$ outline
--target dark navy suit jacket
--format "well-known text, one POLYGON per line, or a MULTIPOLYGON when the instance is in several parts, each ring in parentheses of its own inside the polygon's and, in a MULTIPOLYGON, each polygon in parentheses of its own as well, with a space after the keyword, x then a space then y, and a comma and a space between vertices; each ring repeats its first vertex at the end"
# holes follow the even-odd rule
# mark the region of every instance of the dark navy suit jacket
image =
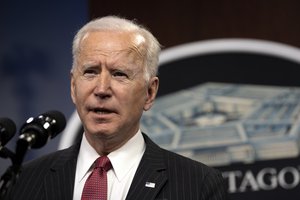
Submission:
MULTIPOLYGON (((126 198, 126 200, 205 200, 221 200, 226 199, 226 190, 223 179, 220 172, 205 165, 161 148, 154 143, 143 133, 146 144, 146 149, 133 180, 126 198), (146 187, 146 182, 155 183, 155 187, 146 187)), ((9 193, 7 199, 12 200, 72 200, 77 157, 79 150, 80 144, 78 143, 65 150, 58 151, 25 164, 17 182, 9 193)))

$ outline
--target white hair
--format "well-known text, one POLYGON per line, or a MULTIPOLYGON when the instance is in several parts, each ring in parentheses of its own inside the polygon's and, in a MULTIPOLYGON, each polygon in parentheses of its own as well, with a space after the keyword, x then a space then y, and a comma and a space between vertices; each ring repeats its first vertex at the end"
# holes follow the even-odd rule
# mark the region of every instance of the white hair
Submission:
POLYGON ((131 21, 126 19, 115 16, 105 16, 107 17, 98 18, 91 21, 82 27, 75 36, 73 42, 73 47, 72 51, 73 55, 73 61, 72 72, 75 68, 78 54, 80 48, 80 44, 82 40, 89 32, 98 31, 120 31, 137 33, 145 38, 145 55, 144 59, 145 67, 145 79, 148 80, 152 77, 157 75, 159 58, 159 54, 161 50, 160 44, 154 36, 146 28, 141 25, 137 24, 135 21, 131 21))

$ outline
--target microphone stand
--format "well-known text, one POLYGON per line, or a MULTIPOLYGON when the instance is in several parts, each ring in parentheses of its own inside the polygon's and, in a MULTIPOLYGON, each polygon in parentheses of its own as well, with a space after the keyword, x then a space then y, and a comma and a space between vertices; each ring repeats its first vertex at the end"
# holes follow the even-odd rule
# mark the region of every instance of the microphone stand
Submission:
POLYGON ((0 184, 1 188, 0 189, 0 199, 4 199, 4 198, 11 187, 16 183, 18 176, 20 172, 20 166, 12 165, 11 165, 1 177, 0 184))
POLYGON ((0 183, 0 199, 2 200, 7 194, 7 193, 12 186, 16 183, 19 175, 21 171, 21 168, 24 157, 28 148, 28 144, 24 142, 20 141, 21 145, 17 145, 16 153, 14 153, 8 149, 4 147, 0 150, 0 156, 4 158, 10 158, 12 162, 12 165, 8 167, 8 168, 5 173, 1 176, 0 183))
POLYGON ((22 164, 26 153, 28 149, 33 148, 38 148, 43 146, 47 141, 49 137, 53 138, 64 129, 66 124, 66 120, 63 114, 58 111, 50 111, 33 118, 29 118, 26 122, 21 129, 21 134, 17 142, 16 151, 15 153, 11 152, 10 150, 5 148, 2 153, 2 148, 0 148, 1 158, 3 152, 3 157, 11 159, 12 165, 7 170, 1 177, 0 182, 0 200, 4 199, 6 197, 7 193, 16 182, 21 172, 22 164))
POLYGON ((14 159, 15 155, 12 151, 7 148, 0 145, 0 157, 5 158, 10 158, 12 161, 14 159))

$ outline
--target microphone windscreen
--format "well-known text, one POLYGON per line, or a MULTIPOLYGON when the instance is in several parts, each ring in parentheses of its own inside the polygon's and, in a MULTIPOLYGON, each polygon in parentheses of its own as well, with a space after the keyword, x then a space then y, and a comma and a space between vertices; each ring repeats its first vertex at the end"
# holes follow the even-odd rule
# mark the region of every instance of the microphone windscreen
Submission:
POLYGON ((31 148, 39 148, 43 146, 47 143, 48 139, 51 138, 51 139, 58 135, 64 129, 66 125, 66 121, 65 117, 62 113, 58 111, 53 110, 44 113, 34 118, 32 117, 27 120, 25 124, 21 127, 20 132, 19 142, 21 145, 22 141, 26 141, 31 148))
POLYGON ((51 118, 55 120, 57 122, 53 125, 52 129, 52 131, 51 138, 53 138, 54 137, 62 131, 63 131, 66 125, 66 119, 64 115, 60 111, 52 110, 53 111, 49 111, 43 114, 43 115, 51 118))
POLYGON ((11 119, 7 118, 0 118, 0 141, 2 146, 4 146, 15 134, 16 130, 16 126, 14 122, 11 119))

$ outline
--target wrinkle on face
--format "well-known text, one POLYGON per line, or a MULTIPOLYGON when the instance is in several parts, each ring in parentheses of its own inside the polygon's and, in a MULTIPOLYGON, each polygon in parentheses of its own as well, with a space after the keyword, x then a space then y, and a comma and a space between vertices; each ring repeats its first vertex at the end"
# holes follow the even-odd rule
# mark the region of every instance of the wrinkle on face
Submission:
POLYGON ((144 75, 145 71, 145 57, 146 49, 145 38, 137 33, 119 32, 109 32, 95 32, 91 33, 81 41, 81 51, 78 55, 77 60, 76 75, 72 77, 72 99, 76 106, 80 117, 83 122, 86 135, 89 142, 96 149, 98 153, 109 152, 117 148, 124 143, 136 133, 139 128, 139 123, 143 110, 148 110, 152 106, 157 90, 158 80, 151 81, 152 85, 148 86, 144 75), (100 95, 110 97, 103 99, 98 98, 100 95))
POLYGON ((141 59, 143 59, 145 55, 144 56, 145 52, 145 45, 146 41, 144 37, 143 36, 139 34, 135 34, 133 39, 133 42, 130 49, 137 54, 140 58, 141 59))
MULTIPOLYGON (((125 40, 127 48, 123 49, 121 49, 118 47, 110 46, 110 44, 107 44, 107 48, 105 49, 93 49, 94 51, 92 55, 84 55, 86 51, 81 51, 82 48, 85 48, 84 46, 85 42, 84 41, 92 34, 88 33, 82 38, 82 39, 80 43, 83 45, 80 45, 81 49, 78 50, 78 54, 76 63, 80 63, 78 60, 81 56, 85 57, 93 56, 101 56, 115 58, 123 56, 121 55, 127 56, 132 58, 131 60, 135 65, 135 62, 140 62, 136 64, 143 66, 145 62, 144 58, 145 58, 146 49, 145 45, 146 41, 145 37, 138 33, 130 33, 126 34, 128 38, 125 40)), ((123 45, 119 45, 123 47, 125 46, 123 45)), ((91 64, 95 64, 97 63, 93 63, 91 64)))
POLYGON ((139 74, 145 73, 144 59, 145 57, 145 39, 142 35, 134 33, 136 34, 126 34, 126 38, 119 43, 107 43, 103 46, 102 44, 101 48, 97 48, 97 43, 94 44, 88 43, 88 47, 85 41, 90 35, 92 38, 92 34, 86 35, 82 41, 82 49, 86 50, 80 52, 77 59, 77 63, 80 63, 81 67, 76 67, 79 75, 83 74, 84 70, 91 67, 108 66, 112 66, 116 67, 115 70, 119 67, 123 70, 128 70, 131 74, 131 79, 133 79, 139 74), (91 49, 87 51, 86 49, 91 49))

